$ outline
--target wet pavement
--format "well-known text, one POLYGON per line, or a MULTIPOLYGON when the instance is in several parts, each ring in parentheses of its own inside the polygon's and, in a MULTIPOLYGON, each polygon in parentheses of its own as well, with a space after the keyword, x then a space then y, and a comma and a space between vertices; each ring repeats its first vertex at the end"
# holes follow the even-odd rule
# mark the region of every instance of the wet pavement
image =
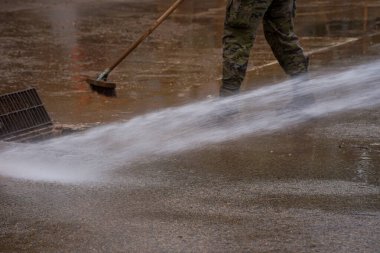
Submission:
MULTIPOLYGON (((164 157, 150 157, 115 172, 114 176, 120 179, 117 184, 89 185, 70 185, 16 180, 0 176, 0 252, 247 252, 378 252, 380 245, 380 107, 331 116, 284 129, 280 132, 262 136, 251 136, 164 157)), ((162 108, 186 104, 216 95, 220 84, 221 66, 221 42, 224 1, 188 1, 110 76, 118 85, 116 98, 105 97, 91 91, 82 78, 86 75, 95 76, 111 63, 172 1, 101 1, 87 0, 56 2, 37 0, 0 2, 0 44, 2 77, 0 92, 9 92, 31 85, 37 88, 52 118, 63 124, 103 124, 123 120, 162 108)), ((380 58, 380 1, 299 1, 296 28, 305 49, 311 56, 311 70, 331 72, 380 58)), ((286 79, 260 33, 252 55, 249 74, 243 88, 249 90, 286 79)))

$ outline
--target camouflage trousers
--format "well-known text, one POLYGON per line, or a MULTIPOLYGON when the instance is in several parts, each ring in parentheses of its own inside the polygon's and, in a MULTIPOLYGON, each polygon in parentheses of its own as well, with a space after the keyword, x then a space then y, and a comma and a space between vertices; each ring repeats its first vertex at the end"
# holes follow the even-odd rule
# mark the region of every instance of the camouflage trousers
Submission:
POLYGON ((265 37, 279 63, 286 73, 292 76, 307 72, 308 66, 308 59, 305 55, 297 37, 294 32, 293 20, 295 15, 295 0, 228 0, 224 30, 223 45, 223 83, 220 92, 221 97, 236 94, 239 92, 241 84, 245 76, 250 52, 254 42, 259 24, 263 21, 263 25, 265 37))

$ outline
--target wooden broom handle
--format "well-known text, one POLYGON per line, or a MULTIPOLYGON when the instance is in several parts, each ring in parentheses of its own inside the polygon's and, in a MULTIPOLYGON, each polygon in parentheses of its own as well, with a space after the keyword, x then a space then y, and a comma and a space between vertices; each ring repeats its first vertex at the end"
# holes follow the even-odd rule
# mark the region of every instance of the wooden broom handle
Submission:
POLYGON ((134 44, 130 46, 122 56, 108 69, 108 74, 117 66, 133 51, 158 27, 159 27, 161 23, 167 19, 177 8, 184 0, 178 0, 158 19, 157 19, 155 23, 137 40, 134 44))

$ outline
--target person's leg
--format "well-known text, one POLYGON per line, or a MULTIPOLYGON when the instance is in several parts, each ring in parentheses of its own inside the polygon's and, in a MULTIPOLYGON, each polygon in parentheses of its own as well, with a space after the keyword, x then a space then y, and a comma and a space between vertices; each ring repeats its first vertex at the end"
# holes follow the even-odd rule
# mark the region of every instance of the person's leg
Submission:
POLYGON ((241 84, 245 76, 250 52, 254 42, 257 28, 261 21, 270 4, 274 0, 228 0, 224 30, 223 45, 223 73, 222 84, 219 95, 223 97, 236 94, 239 92, 241 84))
POLYGON ((298 38, 294 32, 294 25, 293 21, 294 15, 294 0, 273 0, 264 17, 263 26, 266 39, 270 45, 275 56, 281 66, 288 75, 295 76, 304 73, 308 71, 308 58, 304 53, 302 48, 300 45, 298 38))
POLYGON ((309 63, 308 57, 305 55, 298 38, 294 32, 294 16, 295 0, 273 0, 273 1, 264 17, 263 23, 265 36, 272 49, 273 52, 279 63, 286 73, 292 77, 298 77, 293 83, 293 96, 292 101, 281 110, 283 112, 291 110, 300 110, 312 105, 315 101, 313 94, 307 93, 302 87, 308 79, 307 75, 309 63))

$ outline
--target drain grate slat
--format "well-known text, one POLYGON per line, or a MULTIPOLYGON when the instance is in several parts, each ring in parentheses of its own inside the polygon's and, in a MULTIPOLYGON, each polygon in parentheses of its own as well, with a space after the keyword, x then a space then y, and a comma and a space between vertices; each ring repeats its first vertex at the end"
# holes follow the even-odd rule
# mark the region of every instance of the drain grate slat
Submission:
POLYGON ((34 88, 31 88, 26 90, 5 94, 0 97, 0 140, 11 139, 17 139, 17 135, 24 134, 29 131, 38 132, 39 129, 44 129, 48 126, 52 125, 52 122, 37 92, 34 88))

